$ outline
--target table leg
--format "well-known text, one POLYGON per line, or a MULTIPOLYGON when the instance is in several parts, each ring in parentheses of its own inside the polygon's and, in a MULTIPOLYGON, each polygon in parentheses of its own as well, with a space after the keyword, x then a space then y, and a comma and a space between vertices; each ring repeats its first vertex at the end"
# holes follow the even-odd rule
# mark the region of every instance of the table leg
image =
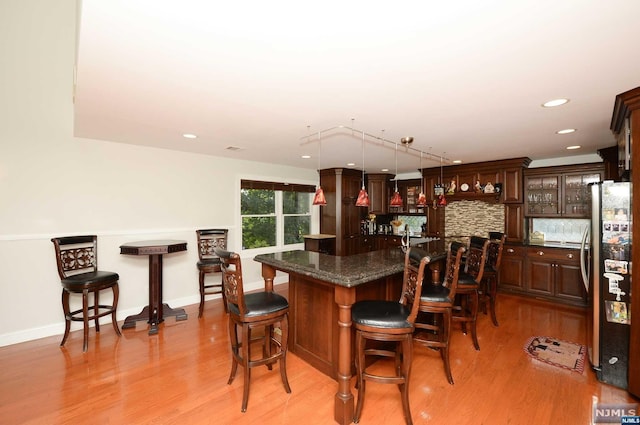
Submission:
POLYGON ((146 320, 151 325, 147 334, 153 335, 158 333, 158 327, 160 323, 164 321, 164 317, 175 316, 177 321, 186 320, 188 316, 183 308, 173 309, 167 304, 162 303, 162 273, 163 267, 162 254, 153 254, 149 256, 149 305, 145 307, 139 314, 127 317, 121 329, 126 329, 135 327, 138 321, 146 320))
POLYGON ((335 396, 334 403, 334 417, 335 421, 342 425, 350 424, 353 420, 354 408, 354 397, 351 391, 351 377, 353 356, 352 353, 352 335, 351 308, 355 301, 355 287, 350 288, 341 286, 335 286, 335 301, 339 308, 338 317, 339 334, 338 359, 338 372, 337 376, 338 386, 338 391, 335 396))

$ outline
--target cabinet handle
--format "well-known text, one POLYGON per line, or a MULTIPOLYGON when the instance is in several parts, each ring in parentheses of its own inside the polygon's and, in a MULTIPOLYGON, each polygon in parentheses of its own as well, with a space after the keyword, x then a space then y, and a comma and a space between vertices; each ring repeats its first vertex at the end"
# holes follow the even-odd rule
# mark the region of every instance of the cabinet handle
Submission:
POLYGON ((508 248, 507 251, 509 253, 514 253, 515 251, 514 249, 510 248, 508 248))
POLYGON ((542 256, 544 255, 544 252, 543 251, 539 251, 538 250, 537 255, 542 256))
POLYGON ((567 258, 569 259, 573 259, 574 257, 574 255, 570 253, 571 254, 567 254, 567 258))

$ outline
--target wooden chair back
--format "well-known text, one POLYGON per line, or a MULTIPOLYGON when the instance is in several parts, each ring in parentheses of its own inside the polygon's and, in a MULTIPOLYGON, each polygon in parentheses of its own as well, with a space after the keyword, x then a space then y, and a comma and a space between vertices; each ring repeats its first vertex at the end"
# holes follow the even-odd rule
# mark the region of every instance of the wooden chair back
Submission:
POLYGON ((97 259, 97 235, 88 235, 86 236, 76 236, 52 238, 55 249, 58 273, 61 280, 76 275, 84 273, 95 272, 98 270, 97 259))

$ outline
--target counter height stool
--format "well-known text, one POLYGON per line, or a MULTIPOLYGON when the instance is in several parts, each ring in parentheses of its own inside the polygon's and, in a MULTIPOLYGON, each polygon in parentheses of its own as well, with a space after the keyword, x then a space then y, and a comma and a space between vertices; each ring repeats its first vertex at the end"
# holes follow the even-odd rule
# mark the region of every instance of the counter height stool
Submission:
POLYGON ((453 310, 453 321, 461 323, 463 333, 467 334, 467 324, 469 324, 471 329, 472 342, 476 350, 480 350, 477 334, 477 317, 479 305, 479 291, 485 268, 487 250, 489 245, 489 239, 476 236, 471 236, 470 240, 463 271, 459 273, 457 293, 457 300, 453 310))
POLYGON ((104 316, 111 315, 112 323, 117 335, 122 336, 116 321, 116 314, 119 292, 118 282, 119 276, 116 272, 98 271, 97 258, 97 235, 92 235, 51 238, 55 250, 58 273, 61 280, 62 290, 62 303, 65 319, 65 332, 60 346, 64 345, 69 335, 71 321, 83 321, 83 352, 87 351, 88 345, 89 321, 94 320, 96 333, 100 331, 99 319, 104 316), (112 305, 100 304, 99 299, 100 291, 111 288, 113 296, 112 305), (70 294, 82 294, 82 308, 72 311, 70 307, 70 294), (90 313, 89 306, 89 293, 93 294, 93 306, 90 313))
POLYGON ((444 273, 444 280, 441 285, 429 284, 423 286, 419 304, 419 315, 414 325, 416 329, 413 340, 420 345, 439 350, 443 361, 446 375, 449 383, 454 384, 452 376, 449 358, 450 332, 452 317, 452 311, 458 286, 458 279, 462 261, 462 257, 466 249, 465 245, 459 242, 450 242, 444 273))
POLYGON ((499 284, 499 275, 503 248, 506 237, 505 233, 497 232, 489 232, 490 243, 487 250, 486 264, 479 290, 480 303, 485 313, 489 310, 493 325, 497 327, 498 323, 496 313, 496 306, 497 288, 499 284))
POLYGON ((224 292, 222 288, 222 282, 206 284, 205 279, 207 274, 216 273, 221 273, 221 263, 220 259, 215 253, 215 249, 218 248, 225 250, 227 249, 227 243, 228 229, 200 229, 196 231, 199 260, 196 265, 199 271, 199 284, 200 298, 199 313, 198 318, 202 317, 204 309, 205 296, 210 295, 221 294, 224 308, 226 312, 226 304, 224 298, 224 292))
POLYGON ((368 380, 380 383, 395 384, 400 388, 404 416, 406 424, 412 424, 408 395, 409 389, 409 380, 412 358, 412 335, 422 289, 425 268, 430 259, 425 251, 417 248, 409 248, 405 255, 403 285, 400 301, 368 300, 358 301, 352 307, 352 321, 355 328, 355 358, 357 375, 358 397, 353 422, 359 423, 365 399, 365 385, 368 380), (372 365, 366 360, 364 356, 379 357, 395 357, 395 374, 373 374, 366 369, 372 365), (393 343, 392 348, 380 344, 393 343), (367 341, 372 341, 374 345, 368 345, 367 341))
POLYGON ((280 374, 286 393, 291 392, 286 373, 286 360, 288 337, 288 319, 289 305, 287 299, 274 292, 266 291, 244 294, 241 261, 239 254, 216 248, 215 253, 221 260, 222 275, 224 298, 227 305, 229 333, 232 355, 232 367, 228 383, 233 383, 239 363, 244 369, 244 378, 243 397, 241 411, 246 412, 249 394, 250 374, 251 367, 266 365, 271 371, 273 363, 279 362, 280 374), (258 358, 251 355, 251 344, 257 341, 262 341, 262 357, 258 358), (257 328, 264 330, 264 334, 252 338, 252 331, 257 328), (280 328, 280 336, 278 340, 273 329, 277 323, 280 328), (242 328, 240 338, 238 334, 238 328, 242 328), (271 354, 274 347, 276 352, 271 354))

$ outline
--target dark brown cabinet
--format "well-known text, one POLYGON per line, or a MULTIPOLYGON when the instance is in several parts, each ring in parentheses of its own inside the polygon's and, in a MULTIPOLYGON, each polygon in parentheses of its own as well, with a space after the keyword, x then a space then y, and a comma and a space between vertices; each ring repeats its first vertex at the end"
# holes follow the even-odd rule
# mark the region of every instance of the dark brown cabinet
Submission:
POLYGON ((525 273, 525 280, 527 284, 527 291, 533 295, 537 295, 570 304, 581 306, 587 306, 587 294, 582 280, 580 268, 580 253, 578 249, 538 247, 528 247, 525 273))
POLYGON ((362 175, 361 171, 341 168, 320 170, 320 183, 323 188, 327 202, 325 206, 321 207, 320 233, 336 235, 335 250, 335 255, 348 255, 357 252, 360 233, 360 220, 367 212, 365 208, 354 206, 362 183, 361 181, 362 175))
POLYGON ((377 249, 384 249, 397 247, 401 246, 402 242, 401 237, 396 235, 377 235, 377 249))
POLYGON ((501 262, 500 275, 500 290, 505 291, 519 293, 525 293, 524 277, 525 247, 518 245, 510 245, 506 244, 503 249, 503 254, 501 262))
POLYGON ((548 217, 589 218, 589 198, 590 194, 588 185, 595 182, 602 181, 604 177, 604 165, 600 163, 555 167, 544 167, 525 170, 524 182, 525 198, 525 216, 530 217, 548 217))
POLYGON ((378 214, 388 214, 388 209, 389 193, 388 188, 389 182, 393 176, 389 174, 367 174, 367 181, 368 193, 370 201, 369 213, 378 214))
POLYGON ((560 248, 537 246, 523 246, 506 244, 504 248, 500 273, 500 290, 544 299, 555 302, 583 307, 587 305, 587 296, 581 276, 579 250, 570 248, 560 248))
MULTIPOLYGON (((434 186, 439 183, 446 189, 453 181, 456 185, 456 193, 445 195, 448 203, 460 200, 475 200, 494 203, 502 203, 505 207, 505 220, 504 227, 508 242, 522 242, 524 238, 524 213, 523 204, 524 200, 523 179, 523 171, 532 161, 527 157, 470 164, 453 165, 423 169, 422 171, 426 196, 431 206, 435 198, 434 186), (475 191, 475 186, 478 182, 482 187, 490 182, 495 187, 498 183, 501 187, 501 193, 487 194, 475 191), (464 183, 468 186, 466 191, 461 190, 464 183)), ((430 209, 426 212, 427 216, 428 233, 435 235, 444 235, 444 213, 435 213, 430 209)))

